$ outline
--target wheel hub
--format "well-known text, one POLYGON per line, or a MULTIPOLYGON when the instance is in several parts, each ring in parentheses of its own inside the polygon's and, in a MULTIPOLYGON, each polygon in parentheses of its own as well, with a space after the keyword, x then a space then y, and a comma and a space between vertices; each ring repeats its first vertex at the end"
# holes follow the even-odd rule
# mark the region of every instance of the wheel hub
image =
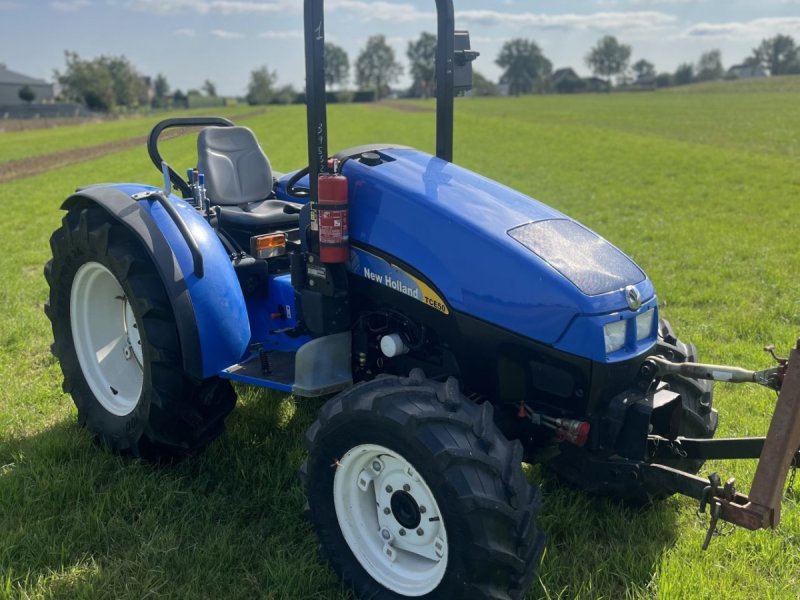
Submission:
POLYGON ((402 527, 409 529, 416 529, 420 524, 422 517, 417 503, 413 496, 404 491, 397 491, 392 494, 390 505, 390 509, 395 518, 402 527))
POLYGON ((83 376, 97 401, 111 414, 121 417, 131 414, 138 404, 143 385, 143 358, 139 325, 123 289, 116 277, 108 268, 97 262, 87 262, 78 269, 73 279, 70 295, 70 322, 74 346, 83 376))
POLYGON ((378 583, 399 594, 413 597, 428 594, 438 586, 444 575, 448 561, 447 533, 438 504, 429 486, 411 464, 399 454, 385 447, 369 444, 355 447, 339 460, 333 486, 334 506, 342 533, 351 551, 364 568, 378 583))

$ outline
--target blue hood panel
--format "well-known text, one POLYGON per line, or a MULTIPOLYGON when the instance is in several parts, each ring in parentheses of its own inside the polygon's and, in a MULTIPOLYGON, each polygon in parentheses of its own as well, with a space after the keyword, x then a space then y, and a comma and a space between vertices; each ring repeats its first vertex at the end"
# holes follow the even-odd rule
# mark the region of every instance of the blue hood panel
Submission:
MULTIPOLYGON (((618 264, 624 272, 612 282, 590 288, 594 295, 589 295, 571 281, 562 261, 548 262, 508 232, 529 223, 555 219, 574 222, 563 214, 527 196, 472 172, 419 151, 408 149, 392 149, 380 152, 385 162, 371 167, 354 160, 346 161, 343 171, 350 181, 350 235, 352 240, 372 246, 411 265, 437 287, 450 307, 544 343, 556 345, 570 324, 577 316, 596 315, 629 310, 624 293, 625 285, 636 285, 644 302, 655 296, 652 284, 635 264, 598 236, 606 252, 623 257, 618 264)), ((572 264, 572 272, 585 273, 592 265, 572 264)), ((580 226, 585 242, 588 230, 580 226)), ((570 343, 564 350, 575 352, 570 343)))

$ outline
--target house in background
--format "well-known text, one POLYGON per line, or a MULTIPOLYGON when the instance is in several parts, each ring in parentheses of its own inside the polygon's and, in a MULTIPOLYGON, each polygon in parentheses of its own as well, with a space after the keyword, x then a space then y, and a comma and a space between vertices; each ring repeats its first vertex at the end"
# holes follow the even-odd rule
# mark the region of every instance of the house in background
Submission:
POLYGON ((736 65, 729 68, 726 74, 726 79, 745 79, 762 78, 767 76, 767 73, 761 64, 743 64, 739 65, 736 65))
POLYGON ((586 85, 583 81, 572 68, 567 67, 558 69, 552 73, 551 78, 554 90, 558 93, 577 93, 585 90, 586 85))
POLYGON ((37 79, 9 70, 4 63, 0 63, 0 105, 15 105, 26 104, 19 96, 19 91, 27 85, 35 94, 34 102, 51 102, 54 97, 54 85, 43 80, 37 79))

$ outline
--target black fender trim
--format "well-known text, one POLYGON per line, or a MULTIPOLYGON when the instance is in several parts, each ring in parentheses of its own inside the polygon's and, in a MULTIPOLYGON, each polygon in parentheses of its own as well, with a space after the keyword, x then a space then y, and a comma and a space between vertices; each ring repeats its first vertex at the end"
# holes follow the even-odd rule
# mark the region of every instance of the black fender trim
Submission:
POLYGON ((202 352, 197 324, 191 298, 185 282, 184 275, 173 251, 152 216, 127 194, 113 187, 107 186, 96 186, 82 189, 66 199, 60 208, 67 210, 78 208, 84 203, 93 203, 101 207, 114 219, 129 229, 144 246, 154 263, 164 285, 172 307, 178 329, 184 372, 198 381, 203 379, 202 352))

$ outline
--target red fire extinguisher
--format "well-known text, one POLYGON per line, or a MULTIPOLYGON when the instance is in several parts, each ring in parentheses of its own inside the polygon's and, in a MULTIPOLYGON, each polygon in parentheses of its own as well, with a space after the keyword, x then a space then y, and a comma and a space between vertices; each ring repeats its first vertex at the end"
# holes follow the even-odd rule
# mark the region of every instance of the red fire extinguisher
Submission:
POLYGON ((318 180, 318 226, 320 253, 320 258, 323 263, 339 263, 346 262, 349 258, 348 203, 348 185, 347 178, 339 172, 338 161, 333 161, 333 174, 320 174, 318 180))

